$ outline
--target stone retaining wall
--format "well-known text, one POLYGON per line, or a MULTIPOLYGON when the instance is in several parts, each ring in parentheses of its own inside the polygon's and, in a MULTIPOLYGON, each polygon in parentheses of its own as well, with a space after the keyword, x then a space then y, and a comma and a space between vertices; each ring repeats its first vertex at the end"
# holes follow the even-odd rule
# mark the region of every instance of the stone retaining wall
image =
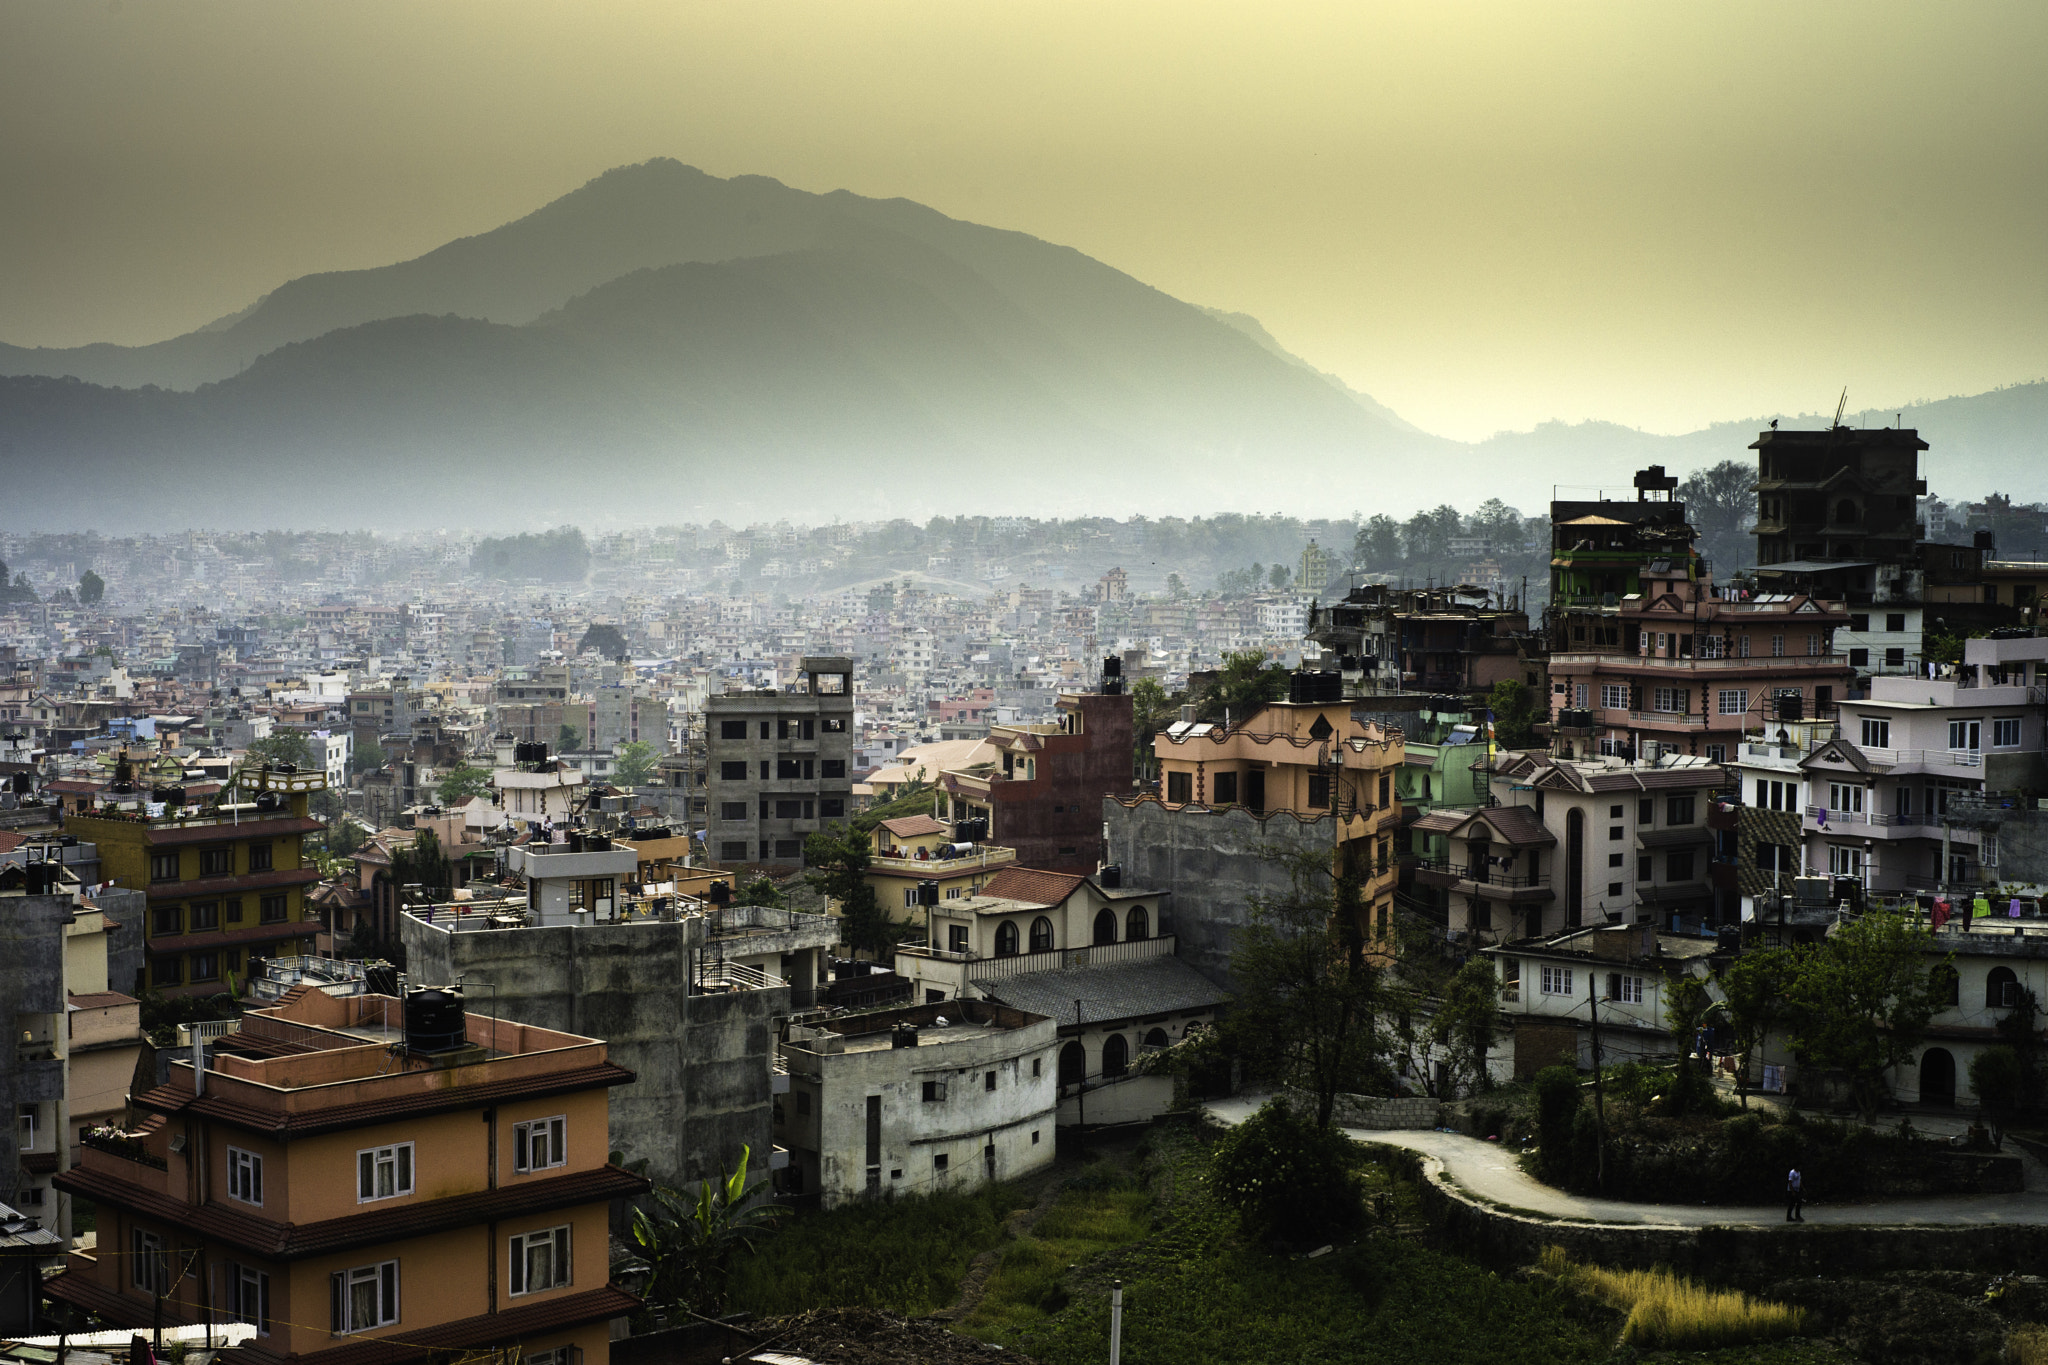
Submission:
POLYGON ((1558 1245, 1573 1259, 1636 1269, 1663 1264, 1684 1275, 1753 1289, 1794 1276, 1860 1276, 1932 1267, 1990 1272, 2031 1271, 2048 1261, 2048 1224, 1977 1224, 1951 1226, 1859 1224, 1676 1227, 1618 1225, 1563 1221, 1513 1211, 1476 1200, 1449 1181, 1440 1159, 1400 1148, 1377 1147, 1381 1160, 1414 1176, 1431 1228, 1456 1252, 1503 1269, 1534 1263, 1545 1246, 1558 1245))
MULTIPOLYGON (((1429 1130, 1443 1124, 1443 1106, 1440 1101, 1427 1097, 1380 1097, 1338 1094, 1333 1105, 1333 1121, 1341 1127, 1375 1130, 1429 1130)), ((1291 1089, 1284 1093, 1287 1103, 1299 1112, 1314 1114, 1314 1098, 1307 1093, 1291 1089)))

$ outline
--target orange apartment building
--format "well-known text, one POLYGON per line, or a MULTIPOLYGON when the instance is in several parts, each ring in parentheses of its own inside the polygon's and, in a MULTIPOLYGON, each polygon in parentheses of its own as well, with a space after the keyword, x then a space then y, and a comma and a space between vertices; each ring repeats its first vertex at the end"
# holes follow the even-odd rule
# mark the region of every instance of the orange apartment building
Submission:
POLYGON ((134 1098, 146 1118, 136 1132, 87 1134, 80 1164, 57 1178, 62 1188, 98 1206, 98 1245, 43 1285, 46 1296, 123 1328, 150 1326, 159 1296, 165 1325, 239 1318, 259 1331, 239 1352, 255 1365, 391 1365, 515 1347, 529 1365, 607 1365, 610 1320, 634 1310, 638 1300, 609 1282, 608 1223, 611 1202, 646 1190, 647 1180, 608 1164, 608 1088, 635 1078, 608 1059, 606 1042, 463 1013, 459 992, 414 991, 405 1002, 383 995, 335 997, 303 987, 212 1044, 203 1072, 180 1060, 167 1083, 134 1098))
POLYGON ((321 929, 317 915, 308 917, 305 891, 320 879, 318 868, 303 852, 303 838, 323 828, 308 812, 309 794, 326 787, 325 773, 244 768, 217 798, 204 801, 187 787, 150 786, 124 756, 113 784, 67 815, 65 832, 98 844, 104 876, 121 887, 147 893, 146 986, 166 995, 216 994, 232 990, 245 977, 249 956, 276 957, 309 954, 321 929))

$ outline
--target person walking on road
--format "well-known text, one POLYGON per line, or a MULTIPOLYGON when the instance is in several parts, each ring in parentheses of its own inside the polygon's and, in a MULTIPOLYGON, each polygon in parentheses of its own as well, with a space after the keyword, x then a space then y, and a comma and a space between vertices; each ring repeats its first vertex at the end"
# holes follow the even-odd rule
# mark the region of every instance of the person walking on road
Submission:
POLYGON ((1801 1171, 1795 1166, 1789 1170, 1786 1184, 1787 1206, 1786 1221, 1803 1221, 1803 1181, 1801 1171))

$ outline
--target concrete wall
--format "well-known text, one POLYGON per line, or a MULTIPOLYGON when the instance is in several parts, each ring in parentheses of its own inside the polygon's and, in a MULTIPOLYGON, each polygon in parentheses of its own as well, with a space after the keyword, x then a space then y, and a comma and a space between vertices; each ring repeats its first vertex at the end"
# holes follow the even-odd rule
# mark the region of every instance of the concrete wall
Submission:
POLYGON ((2003 810, 1997 835, 2000 855, 1999 874, 2006 882, 2048 884, 2048 810, 2003 810))
POLYGON ((57 1205, 23 1202, 20 1190, 30 1182, 20 1171, 19 1105, 38 1105, 35 1151, 60 1153, 68 1147, 68 1116, 65 1111, 65 1064, 60 1057, 65 1006, 64 927, 75 907, 70 895, 0 897, 0 1018, 9 1024, 0 1040, 0 1111, 9 1119, 0 1135, 0 1200, 61 1229, 57 1205))
POLYGON ((752 1149, 751 1170, 766 1170, 772 1141, 770 1079, 775 1019, 790 1010, 787 988, 691 996, 688 991, 692 953, 702 948, 702 921, 449 932, 405 916, 400 922, 412 979, 423 984, 464 980, 470 1011, 607 1040, 612 1061, 637 1073, 636 1082, 610 1091, 611 1145, 629 1162, 645 1158, 651 1179, 679 1185, 710 1176, 737 1161, 743 1144, 752 1149))
POLYGON ((1178 935, 1177 955, 1226 989, 1235 989, 1229 970, 1237 929, 1250 923, 1252 898, 1286 896, 1292 889, 1286 865, 1261 854, 1269 845, 1327 853, 1333 846, 1334 824, 1330 817, 1305 822, 1285 813, 1256 817, 1243 808, 1215 811, 1203 808, 1172 810, 1158 802, 1142 801, 1128 807, 1107 798, 1102 803, 1108 863, 1121 865, 1126 884, 1171 891, 1173 900, 1154 932, 1178 935))

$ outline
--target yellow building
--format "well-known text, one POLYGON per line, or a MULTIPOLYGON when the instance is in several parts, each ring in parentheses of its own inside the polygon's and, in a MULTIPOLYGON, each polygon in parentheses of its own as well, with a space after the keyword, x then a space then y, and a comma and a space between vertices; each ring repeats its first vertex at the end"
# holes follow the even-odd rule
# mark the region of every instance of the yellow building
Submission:
POLYGON ((139 786, 124 759, 111 786, 97 795, 87 809, 67 816, 66 832, 98 845, 104 877, 123 887, 147 894, 146 949, 147 986, 168 995, 229 992, 244 979, 249 956, 271 958, 311 953, 319 926, 317 916, 308 916, 304 893, 321 875, 304 853, 303 839, 324 827, 308 814, 308 796, 327 785, 324 773, 245 768, 208 805, 187 805, 181 788, 139 786))
POLYGON ((1189 721, 1177 722, 1154 738, 1161 802, 1172 809, 1245 807, 1258 816, 1288 815, 1303 821, 1332 820, 1333 870, 1355 877, 1369 936, 1384 937, 1391 929, 1393 895, 1398 878, 1392 840, 1400 824, 1401 808, 1395 779, 1405 763, 1405 738, 1400 730, 1353 719, 1351 701, 1270 702, 1242 722, 1231 726, 1189 721))
POLYGON ((975 896, 991 877, 1015 862, 1015 850, 991 845, 955 842, 952 828, 926 814, 881 821, 872 832, 872 847, 867 879, 875 891, 884 914, 900 922, 923 922, 916 891, 923 882, 935 882, 940 903, 975 896))

